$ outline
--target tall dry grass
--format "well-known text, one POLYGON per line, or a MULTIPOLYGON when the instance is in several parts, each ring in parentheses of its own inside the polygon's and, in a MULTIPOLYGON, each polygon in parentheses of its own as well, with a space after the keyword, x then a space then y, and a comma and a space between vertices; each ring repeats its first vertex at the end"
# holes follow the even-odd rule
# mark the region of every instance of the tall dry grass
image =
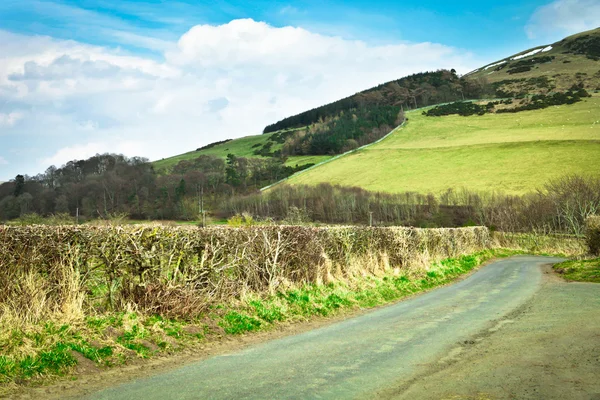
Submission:
POLYGON ((584 255, 587 251, 586 244, 584 238, 572 235, 552 234, 527 233, 492 232, 492 243, 494 247, 521 251, 531 253, 544 253, 549 254, 562 255, 570 257, 584 255))
POLYGON ((233 299, 249 292, 257 293, 272 292, 292 285, 327 282, 378 273, 390 269, 422 269, 436 261, 477 251, 490 247, 489 231, 482 227, 447 229, 336 227, 271 226, 240 228, 139 227, 89 226, 34 226, 12 227, 0 226, 0 312, 0 324, 21 322, 31 324, 48 319, 76 320, 91 312, 130 310, 186 318, 205 311, 209 306, 233 299))

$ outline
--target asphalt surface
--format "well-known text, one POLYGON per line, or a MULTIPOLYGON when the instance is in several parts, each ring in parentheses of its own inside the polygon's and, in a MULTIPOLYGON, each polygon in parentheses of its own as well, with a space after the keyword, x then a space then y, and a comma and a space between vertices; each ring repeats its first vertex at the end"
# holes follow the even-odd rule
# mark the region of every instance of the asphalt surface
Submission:
MULTIPOLYGON (((473 338, 501 329, 503 319, 528 304, 544 286, 542 266, 561 261, 557 258, 526 256, 518 256, 489 264, 462 281, 352 319, 301 334, 260 344, 239 352, 215 357, 162 374, 141 379, 92 394, 88 399, 326 399, 400 397, 440 369, 464 344, 475 343, 473 338)), ((419 395, 411 398, 428 398, 427 392, 419 395)))

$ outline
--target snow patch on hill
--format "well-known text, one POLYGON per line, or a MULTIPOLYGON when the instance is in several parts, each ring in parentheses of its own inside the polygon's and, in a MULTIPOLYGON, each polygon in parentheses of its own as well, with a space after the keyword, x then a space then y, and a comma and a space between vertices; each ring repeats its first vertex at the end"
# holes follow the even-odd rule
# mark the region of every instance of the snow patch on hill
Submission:
POLYGON ((507 62, 508 61, 500 61, 500 62, 486 66, 485 68, 484 66, 484 70, 488 70, 487 69, 495 67, 503 64, 507 62))
POLYGON ((517 60, 531 56, 536 54, 542 51, 544 49, 540 48, 539 49, 535 49, 527 53, 513 57, 511 60, 517 60))

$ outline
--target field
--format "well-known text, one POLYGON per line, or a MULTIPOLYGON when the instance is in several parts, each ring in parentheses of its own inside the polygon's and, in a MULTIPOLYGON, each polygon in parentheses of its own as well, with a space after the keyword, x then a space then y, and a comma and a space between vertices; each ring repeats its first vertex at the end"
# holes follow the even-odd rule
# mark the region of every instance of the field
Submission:
POLYGON ((420 111, 407 113, 408 120, 407 125, 383 141, 370 147, 289 179, 288 184, 317 184, 323 182, 361 187, 370 190, 394 193, 409 191, 424 193, 438 193, 451 188, 466 188, 476 191, 501 191, 506 193, 521 194, 534 190, 549 180, 568 174, 600 174, 600 96, 596 95, 577 104, 553 107, 543 110, 527 111, 514 114, 490 114, 467 117, 456 116, 436 117, 424 117, 420 111))
MULTIPOLYGON (((172 157, 153 162, 155 169, 159 171, 168 170, 181 161, 194 159, 203 155, 210 155, 225 158, 231 153, 238 157, 255 158, 265 158, 252 153, 258 148, 257 144, 261 146, 267 142, 270 134, 261 134, 234 139, 228 142, 220 144, 210 148, 199 151, 193 151, 172 157)), ((330 158, 329 156, 294 156, 288 158, 285 164, 292 167, 299 166, 311 163, 315 164, 330 158)), ((275 142, 271 149, 274 151, 280 149, 283 145, 275 142)))

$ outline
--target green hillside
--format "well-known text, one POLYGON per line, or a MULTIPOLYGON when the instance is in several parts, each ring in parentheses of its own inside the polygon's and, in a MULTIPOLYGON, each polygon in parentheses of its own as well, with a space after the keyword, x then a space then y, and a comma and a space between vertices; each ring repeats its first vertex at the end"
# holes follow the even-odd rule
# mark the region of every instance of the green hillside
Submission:
POLYGON ((527 93, 527 94, 569 89, 574 84, 581 84, 589 90, 600 90, 600 28, 593 30, 573 35, 551 45, 539 46, 491 63, 465 75, 469 79, 475 81, 486 81, 497 91, 515 94, 527 93))
MULTIPOLYGON (((519 193, 529 190, 550 177, 569 172, 591 171, 598 167, 587 163, 597 152, 599 124, 594 124, 600 115, 596 97, 574 105, 555 107, 537 111, 466 117, 459 116, 425 117, 418 112, 408 111, 409 122, 406 127, 376 146, 298 175, 291 182, 304 183, 331 182, 393 192, 406 190, 433 191, 462 186, 477 189, 493 190, 498 189, 519 193)), ((293 167, 319 163, 347 150, 373 141, 390 131, 396 124, 377 122, 374 129, 369 114, 361 127, 342 124, 344 118, 351 121, 358 109, 371 112, 379 107, 407 109, 468 98, 512 98, 518 106, 535 94, 547 95, 570 90, 574 85, 592 92, 600 91, 600 28, 568 37, 551 45, 536 47, 487 65, 462 77, 446 70, 416 74, 377 86, 341 100, 284 119, 265 128, 265 134, 248 136, 154 162, 155 169, 162 173, 171 171, 177 163, 208 155, 225 158, 229 153, 239 157, 268 159, 263 155, 283 152, 287 166, 293 167), (256 154, 267 145, 267 152, 256 154)))
MULTIPOLYGON (((159 171, 167 171, 181 161, 185 161, 194 159, 203 155, 210 155, 224 158, 229 154, 233 154, 238 157, 259 158, 268 158, 255 155, 254 151, 268 142, 270 135, 264 134, 259 135, 249 136, 236 139, 205 149, 197 151, 193 151, 172 157, 156 161, 153 164, 155 169, 159 171)), ((285 164, 293 167, 297 165, 316 164, 331 157, 329 156, 292 156, 287 159, 285 164)), ((278 150, 283 146, 279 143, 275 143, 271 146, 273 151, 278 150)))
POLYGON ((577 104, 551 107, 543 110, 527 111, 511 114, 490 114, 466 117, 459 116, 427 117, 418 112, 409 112, 407 124, 382 142, 291 178, 289 184, 317 184, 323 182, 351 186, 358 186, 370 190, 393 192, 414 191, 424 193, 437 193, 447 189, 464 187, 472 190, 493 191, 503 191, 509 193, 524 193, 532 190, 550 179, 571 173, 591 173, 600 174, 600 96, 596 95, 577 104))

